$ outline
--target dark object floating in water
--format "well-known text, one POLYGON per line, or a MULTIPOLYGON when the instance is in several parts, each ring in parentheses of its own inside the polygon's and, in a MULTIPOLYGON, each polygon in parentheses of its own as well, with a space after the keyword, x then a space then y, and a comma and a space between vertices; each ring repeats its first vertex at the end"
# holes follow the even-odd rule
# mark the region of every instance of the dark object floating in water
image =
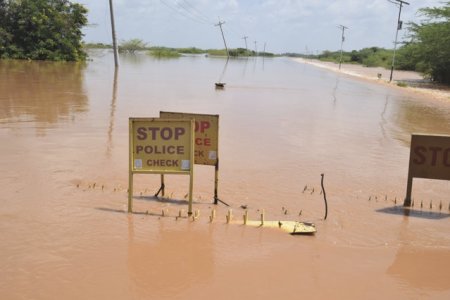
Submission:
POLYGON ((218 88, 224 88, 226 83, 217 82, 216 84, 215 82, 215 87, 218 88))

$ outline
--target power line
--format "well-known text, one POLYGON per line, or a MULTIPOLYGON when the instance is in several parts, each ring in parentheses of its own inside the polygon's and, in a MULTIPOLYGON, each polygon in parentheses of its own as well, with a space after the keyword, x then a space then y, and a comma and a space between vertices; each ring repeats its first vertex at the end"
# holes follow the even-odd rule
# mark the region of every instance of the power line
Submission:
POLYGON ((171 5, 164 0, 161 0, 159 1, 167 7, 179 14, 191 20, 201 24, 206 24, 208 23, 202 20, 199 20, 191 15, 187 14, 182 11, 179 10, 175 7, 171 5))
POLYGON ((201 12, 202 11, 197 10, 195 6, 191 4, 186 0, 183 0, 184 3, 188 6, 197 14, 204 20, 208 23, 213 24, 213 22, 209 19, 210 18, 201 12))
POLYGON ((405 3, 405 5, 409 5, 409 3, 405 1, 401 0, 387 0, 390 2, 394 4, 399 6, 399 11, 397 25, 396 33, 395 38, 394 47, 394 51, 392 61, 390 77, 390 82, 392 81, 394 68, 397 44, 398 35, 398 31, 402 29, 402 21, 400 20, 402 7, 405 3))
POLYGON ((175 1, 175 4, 189 15, 195 19, 199 21, 207 24, 209 21, 204 19, 203 17, 199 16, 191 11, 186 4, 180 3, 180 1, 175 1))

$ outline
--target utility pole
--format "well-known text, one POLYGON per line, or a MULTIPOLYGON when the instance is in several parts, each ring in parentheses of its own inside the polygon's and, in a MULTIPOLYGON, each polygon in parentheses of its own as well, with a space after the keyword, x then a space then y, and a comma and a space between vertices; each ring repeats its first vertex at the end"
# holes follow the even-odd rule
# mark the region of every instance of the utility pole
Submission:
POLYGON ((217 24, 215 24, 215 26, 219 26, 220 28, 223 39, 223 40, 225 47, 227 55, 228 58, 229 56, 229 54, 225 39, 224 34, 222 29, 222 25, 226 23, 221 21, 220 22, 220 17, 219 19, 219 23, 217 24))
POLYGON ((115 65, 116 69, 119 65, 118 58, 118 48, 116 38, 115 26, 114 15, 113 4, 112 0, 109 0, 110 10, 111 23, 112 33, 113 48, 115 65))
POLYGON ((409 5, 409 3, 405 1, 401 0, 390 0, 388 1, 396 5, 399 5, 399 11, 397 25, 396 33, 395 38, 394 46, 394 50, 392 62, 390 77, 390 81, 388 82, 391 82, 393 77, 393 73, 395 62, 396 51, 397 45, 398 31, 402 29, 402 21, 400 20, 402 7, 405 3, 405 5, 409 5))
POLYGON ((244 39, 245 43, 245 47, 246 51, 248 51, 247 42, 247 40, 248 36, 245 36, 241 38, 244 39))
POLYGON ((265 56, 266 46, 266 42, 264 42, 263 52, 263 56, 265 56))
POLYGON ((254 41, 255 47, 255 56, 257 56, 257 41, 254 41))
POLYGON ((341 41, 340 57, 339 64, 339 69, 341 69, 342 58, 343 54, 343 44, 345 40, 345 35, 344 37, 345 29, 349 29, 349 28, 343 25, 338 25, 338 29, 339 28, 342 30, 341 41))

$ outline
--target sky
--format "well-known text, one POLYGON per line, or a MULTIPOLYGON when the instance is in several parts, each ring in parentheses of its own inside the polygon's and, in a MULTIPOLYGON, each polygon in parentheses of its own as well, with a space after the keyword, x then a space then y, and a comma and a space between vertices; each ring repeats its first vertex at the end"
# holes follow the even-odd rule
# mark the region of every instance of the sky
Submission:
MULTIPOLYGON (((346 26, 343 49, 347 51, 360 49, 374 46, 393 49, 395 37, 399 7, 388 0, 113 0, 117 40, 120 42, 136 38, 144 41, 150 46, 213 48, 225 48, 218 23, 220 18, 228 48, 246 47, 245 41, 249 49, 262 51, 265 43, 267 52, 280 53, 292 52, 317 54, 325 50, 340 50, 342 30, 338 26, 346 26)), ((84 30, 84 41, 112 44, 109 0, 74 0, 89 9, 88 18, 89 25, 84 30)), ((425 7, 442 6, 442 0, 407 0, 410 5, 404 5, 400 16, 404 24, 408 22, 418 22, 422 19, 417 9, 425 7)), ((405 26, 399 33, 399 42, 407 33, 405 26)))

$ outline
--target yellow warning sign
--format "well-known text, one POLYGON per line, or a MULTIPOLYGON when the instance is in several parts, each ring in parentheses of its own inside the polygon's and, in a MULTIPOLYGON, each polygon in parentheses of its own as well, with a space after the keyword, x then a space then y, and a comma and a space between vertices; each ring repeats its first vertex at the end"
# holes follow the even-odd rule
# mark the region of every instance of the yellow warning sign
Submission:
POLYGON ((192 157, 193 155, 191 147, 193 136, 193 122, 189 120, 174 120, 150 118, 130 118, 130 140, 131 168, 132 172, 136 173, 140 172, 145 173, 189 173, 193 162, 192 157))
POLYGON ((133 174, 185 174, 190 176, 189 193, 189 200, 188 215, 192 214, 193 169, 194 161, 194 131, 195 125, 194 120, 146 118, 129 118, 129 178, 128 201, 128 212, 132 212, 133 194, 133 174))
POLYGON ((208 165, 216 166, 218 159, 218 152, 219 120, 219 115, 197 114, 171 112, 160 112, 160 118, 167 119, 195 119, 194 155, 195 160, 195 164, 208 165))

